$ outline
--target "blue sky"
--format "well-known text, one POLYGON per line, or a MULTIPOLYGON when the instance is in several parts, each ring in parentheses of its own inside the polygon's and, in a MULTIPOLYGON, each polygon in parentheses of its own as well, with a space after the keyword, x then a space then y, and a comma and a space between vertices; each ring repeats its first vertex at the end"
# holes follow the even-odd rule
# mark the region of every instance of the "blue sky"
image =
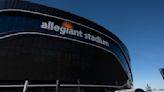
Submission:
POLYGON ((83 17, 93 21, 109 30, 115 34, 125 43, 129 50, 132 64, 132 69, 134 81, 134 88, 145 88, 148 83, 152 88, 164 88, 164 81, 161 76, 159 72, 159 68, 164 67, 164 0, 80 0, 82 1, 76 0, 29 0, 27 1, 31 1, 54 7, 60 9, 65 10, 72 13, 83 17))

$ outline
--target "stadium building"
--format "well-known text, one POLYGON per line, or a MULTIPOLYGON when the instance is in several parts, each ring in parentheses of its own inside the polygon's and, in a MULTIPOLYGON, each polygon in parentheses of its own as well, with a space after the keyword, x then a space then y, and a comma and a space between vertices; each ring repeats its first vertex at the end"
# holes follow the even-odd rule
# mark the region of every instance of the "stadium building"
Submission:
POLYGON ((132 87, 132 79, 131 64, 127 48, 121 41, 121 40, 112 33, 99 25, 88 20, 70 13, 53 8, 41 5, 19 0, 0 0, 0 92, 20 92, 24 91, 31 92, 106 92, 115 90, 120 89, 126 89, 132 87))

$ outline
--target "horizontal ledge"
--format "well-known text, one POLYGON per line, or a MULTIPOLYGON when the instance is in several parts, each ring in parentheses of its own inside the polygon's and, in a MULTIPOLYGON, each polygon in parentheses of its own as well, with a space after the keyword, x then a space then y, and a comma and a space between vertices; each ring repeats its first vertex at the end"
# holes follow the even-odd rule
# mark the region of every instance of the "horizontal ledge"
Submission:
MULTIPOLYGON (((93 87, 104 88, 122 88, 127 85, 125 84, 121 86, 107 85, 97 85, 83 84, 60 84, 59 87, 91 87, 95 88, 93 87)), ((31 84, 27 85, 27 87, 55 87, 58 85, 54 84, 31 84)), ((12 88, 19 87, 17 88, 21 87, 24 87, 24 85, 0 85, 0 88, 12 88)))

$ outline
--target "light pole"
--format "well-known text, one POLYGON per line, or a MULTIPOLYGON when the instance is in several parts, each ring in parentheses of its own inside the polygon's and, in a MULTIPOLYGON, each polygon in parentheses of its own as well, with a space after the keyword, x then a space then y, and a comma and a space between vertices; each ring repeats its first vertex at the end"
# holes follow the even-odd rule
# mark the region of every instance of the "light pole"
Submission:
POLYGON ((164 68, 160 68, 159 70, 162 77, 164 80, 164 68))

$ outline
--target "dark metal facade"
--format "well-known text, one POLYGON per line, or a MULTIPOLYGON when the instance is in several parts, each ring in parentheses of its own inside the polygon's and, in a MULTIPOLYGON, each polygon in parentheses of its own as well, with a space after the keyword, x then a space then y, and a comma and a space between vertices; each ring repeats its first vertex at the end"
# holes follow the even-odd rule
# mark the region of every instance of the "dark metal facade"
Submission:
POLYGON ((28 79, 32 83, 53 83, 60 79, 60 84, 75 84, 98 85, 104 85, 105 88, 110 88, 119 89, 128 88, 132 86, 132 75, 131 71, 130 60, 126 46, 113 34, 107 30, 100 26, 92 22, 78 16, 56 9, 40 5, 18 0, 1 0, 0 3, 0 61, 0 79, 2 84, 5 83, 11 84, 21 82, 28 79), (115 85, 110 87, 107 85, 115 85))

